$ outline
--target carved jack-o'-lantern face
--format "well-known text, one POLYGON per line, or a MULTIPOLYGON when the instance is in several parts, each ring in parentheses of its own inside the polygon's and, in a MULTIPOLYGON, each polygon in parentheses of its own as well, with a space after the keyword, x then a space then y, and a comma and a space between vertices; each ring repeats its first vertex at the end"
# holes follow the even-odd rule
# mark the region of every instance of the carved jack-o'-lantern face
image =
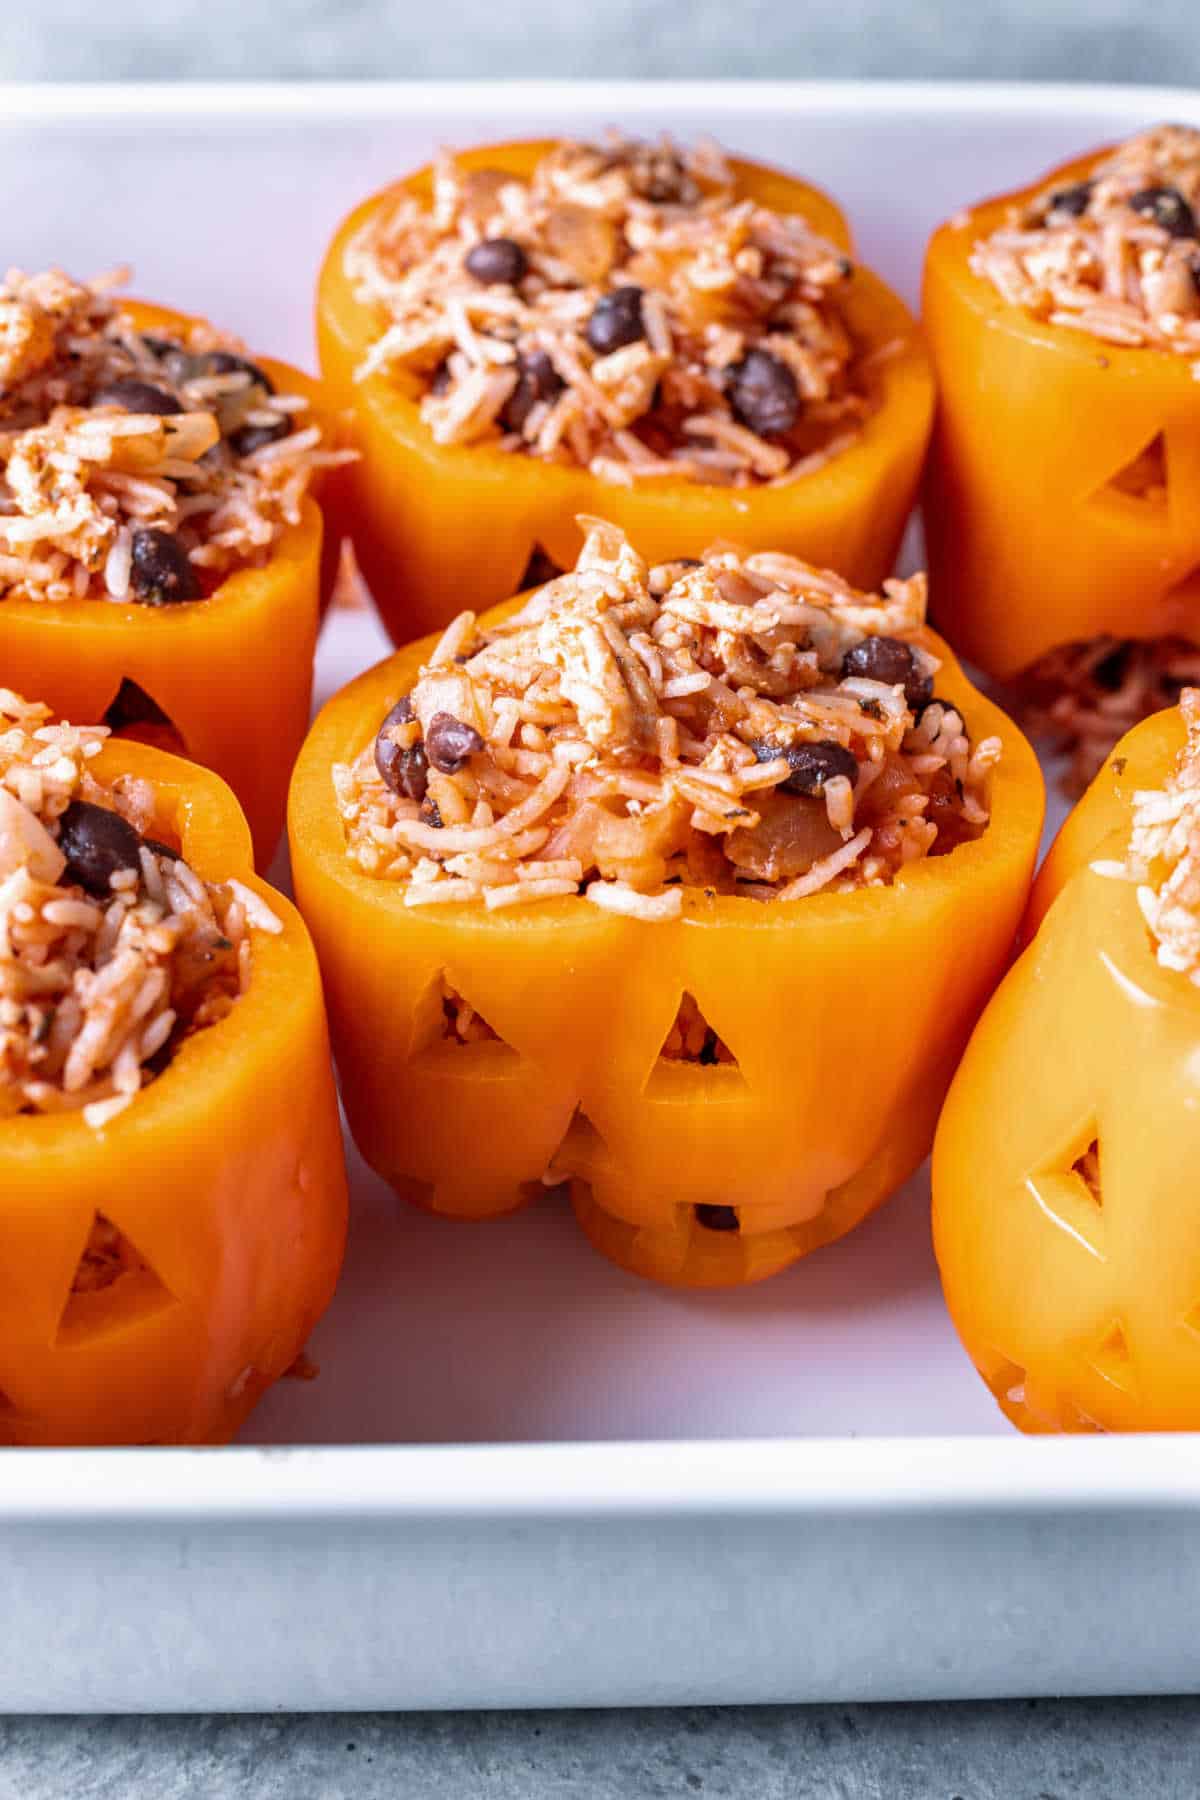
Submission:
MULTIPOLYGON (((925 513, 933 614, 963 655, 1001 678, 1012 677, 1058 646, 1106 635, 1138 639, 1178 636, 1200 642, 1200 392, 1188 356, 1152 349, 1122 347, 1067 327, 1046 323, 1005 302, 990 282, 969 267, 974 246, 1046 183, 985 203, 941 227, 931 242, 926 265, 923 316, 939 382, 939 409, 925 513)), ((1063 186, 1086 175, 1092 157, 1057 172, 1063 186)))
POLYGON ((1128 796, 1137 788, 1160 786, 1180 737, 1175 713, 1153 718, 1124 740, 1063 834, 1038 895, 1038 912, 1061 889, 1037 937, 986 1010, 954 1082, 939 1127, 934 1160, 935 1242, 948 1304, 966 1346, 1008 1416, 1029 1431, 1200 1428, 1200 1190, 1193 1176, 1200 1150, 1200 989, 1157 963, 1133 885, 1092 870, 1090 862, 1122 857, 1129 836, 1128 796))
POLYGON ((348 858, 330 768, 355 756, 429 655, 429 639, 361 676, 328 705, 311 733, 292 785, 291 832, 295 886, 321 954, 347 1113, 360 1148, 379 1173, 438 1212, 474 1218, 514 1209, 547 1180, 572 1180, 579 1219, 599 1248, 637 1271, 680 1282, 736 1283, 769 1273, 849 1229, 902 1181, 924 1154, 954 1058, 1010 946, 1041 822, 1041 781, 1032 752, 1008 720, 971 688, 944 645, 937 688, 964 711, 977 737, 997 732, 1005 748, 993 782, 990 825, 980 839, 908 867, 893 886, 776 905, 688 891, 679 921, 650 923, 606 913, 572 896, 514 910, 406 906, 403 886, 363 874, 348 858), (699 1060, 670 1056, 681 1013, 699 1060))
MULTIPOLYGON (((315 956, 295 909, 266 889, 281 930, 254 933, 251 982, 226 1017, 186 1039, 166 1070, 98 1130, 75 1111, 0 1116, 0 1445, 225 1441, 234 1434, 260 1394, 292 1364, 332 1294, 343 1248, 347 1205, 345 1168, 315 956)), ((207 771, 139 745, 112 742, 89 767, 101 783, 126 774, 152 785, 159 805, 153 831, 180 846, 190 866, 203 878, 255 884, 245 820, 227 787, 207 771)))

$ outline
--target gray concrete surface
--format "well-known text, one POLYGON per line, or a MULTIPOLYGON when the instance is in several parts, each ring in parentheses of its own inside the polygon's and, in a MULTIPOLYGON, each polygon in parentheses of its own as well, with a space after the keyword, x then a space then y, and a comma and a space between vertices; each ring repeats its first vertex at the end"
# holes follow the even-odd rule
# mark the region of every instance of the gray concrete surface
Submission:
MULTIPOLYGON (((1139 1800, 1193 1796, 1200 1788, 1200 1701, 1148 1701, 562 1715, 232 1719, 0 1720, 0 1800, 341 1800, 538 1800, 542 1795, 611 1800, 648 1796, 752 1796, 754 1800, 1139 1800)), ((928 76, 1200 82, 1200 33, 1195 0, 1160 0, 1153 9, 1122 0, 889 0, 594 0, 585 7, 540 0, 499 8, 487 0, 457 0, 436 8, 408 0, 188 0, 107 0, 0 0, 0 79, 605 76, 928 76)))
POLYGON ((0 0, 0 77, 8 79, 569 76, 974 76, 1178 82, 1200 81, 1200 32, 1194 0, 1160 0, 1152 7, 1125 0, 907 0, 700 0, 520 0, 520 5, 496 6, 489 0, 446 0, 435 8, 419 0, 161 0, 155 7, 131 0, 0 0))
POLYGON ((629 1800, 681 1796, 689 1800, 942 1800, 1193 1800, 1200 1783, 1200 1702, 1163 1700, 924 1707, 765 1709, 590 1714, 466 1715, 0 1722, 0 1800, 358 1800, 629 1800))

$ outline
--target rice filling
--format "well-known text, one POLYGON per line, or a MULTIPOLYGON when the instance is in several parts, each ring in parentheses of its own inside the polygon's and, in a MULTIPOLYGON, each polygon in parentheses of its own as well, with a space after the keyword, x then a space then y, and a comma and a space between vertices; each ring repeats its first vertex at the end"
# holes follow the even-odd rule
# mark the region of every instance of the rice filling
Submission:
POLYGON ((803 220, 738 196, 735 173, 715 145, 648 144, 614 135, 598 146, 565 141, 542 158, 526 180, 489 168, 465 170, 447 153, 435 165, 431 203, 406 192, 375 213, 346 249, 344 266, 359 302, 377 309, 382 325, 359 370, 360 379, 381 371, 407 380, 436 443, 484 444, 585 468, 601 478, 627 485, 666 478, 720 485, 776 484, 796 479, 852 441, 871 406, 869 372, 844 321, 842 302, 854 276, 851 261, 803 220))
POLYGON ((1189 688, 1180 696, 1179 707, 1186 731, 1186 743, 1161 788, 1137 791, 1133 797, 1130 842, 1124 863, 1092 865, 1100 873, 1136 882, 1138 904, 1153 942, 1157 962, 1164 968, 1187 976, 1195 984, 1200 985, 1200 688, 1189 688))
POLYGON ((124 775, 109 785, 96 779, 91 766, 109 734, 104 728, 52 723, 48 709, 0 688, 0 1116, 81 1111, 87 1124, 100 1129, 134 1100, 141 1088, 160 1074, 185 1038, 225 1017, 251 980, 253 930, 281 931, 281 923, 258 896, 236 881, 220 884, 203 881, 173 848, 149 835, 155 823, 155 795, 149 783, 124 775))
POLYGON ((1007 300, 1052 323, 1086 332, 1120 346, 1150 347, 1200 359, 1200 128, 1164 124, 1130 138, 1095 166, 1087 180, 1068 186, 1049 184, 1024 208, 1012 208, 1004 224, 975 246, 970 266, 1007 300))
POLYGON ((299 523, 302 500, 317 469, 346 460, 346 453, 326 449, 305 397, 280 393, 237 341, 201 323, 151 332, 135 330, 112 291, 124 273, 81 284, 57 270, 30 275, 11 269, 0 284, 0 599, 60 602, 82 598, 163 606, 205 598, 231 571, 264 564, 284 529, 299 523))
POLYGON ((648 568, 617 527, 584 519, 585 543, 576 569, 537 590, 517 614, 485 631, 468 612, 451 623, 414 685, 387 712, 372 743, 331 773, 350 858, 364 873, 403 884, 409 907, 480 901, 492 911, 576 894, 607 910, 654 922, 680 916, 684 887, 769 901, 890 883, 904 865, 978 837, 988 824, 990 774, 1002 751, 995 736, 973 744, 961 713, 933 691, 939 662, 918 638, 925 614, 925 577, 887 582, 881 597, 858 592, 839 577, 785 556, 715 547, 703 559, 648 568))

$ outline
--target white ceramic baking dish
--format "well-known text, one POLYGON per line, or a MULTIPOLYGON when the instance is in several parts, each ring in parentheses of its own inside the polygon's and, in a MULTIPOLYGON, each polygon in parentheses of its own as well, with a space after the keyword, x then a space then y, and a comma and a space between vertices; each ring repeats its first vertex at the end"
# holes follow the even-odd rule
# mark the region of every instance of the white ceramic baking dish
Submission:
MULTIPOLYGON (((454 1226, 399 1207, 352 1156, 355 1216, 343 1289, 311 1347, 322 1377, 277 1388, 233 1451, 0 1452, 0 1710, 238 1709, 595 1704, 1188 1690, 1200 1681, 1200 1442, 1195 1439, 1024 1441, 1011 1433, 959 1350, 941 1303, 927 1236, 928 1185, 921 1178, 855 1236, 759 1289, 724 1296, 657 1292, 600 1261, 553 1204, 488 1227, 454 1226)), ((912 298, 927 232, 946 213, 1081 148, 1162 117, 1200 120, 1196 94, 1117 88, 766 84, 0 89, 6 260, 90 272, 128 259, 140 293, 211 315, 258 345, 311 364, 311 286, 327 235, 353 200, 445 143, 624 124, 713 134, 732 147, 803 171, 843 200, 865 256, 912 298)), ((368 616, 339 614, 326 632, 317 672, 322 697, 386 648, 368 616)))

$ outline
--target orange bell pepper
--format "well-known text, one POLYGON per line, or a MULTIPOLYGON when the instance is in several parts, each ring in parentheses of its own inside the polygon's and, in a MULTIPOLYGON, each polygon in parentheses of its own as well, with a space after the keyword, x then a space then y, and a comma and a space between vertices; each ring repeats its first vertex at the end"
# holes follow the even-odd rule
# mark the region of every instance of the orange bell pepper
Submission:
POLYGON ((850 1230, 903 1181, 927 1153, 939 1104, 966 1035, 1005 962, 1025 899, 1042 818, 1043 784, 1032 750, 1010 721, 970 685, 947 647, 930 633, 921 640, 943 661, 937 691, 963 709, 974 734, 1001 736, 1005 753, 993 777, 991 822, 981 838, 903 869, 893 886, 770 905, 688 889, 679 923, 642 923, 569 898, 488 913, 481 905, 406 909, 402 886, 366 875, 348 859, 330 765, 355 758, 430 655, 434 639, 408 647, 348 684, 319 714, 297 765, 288 809, 295 889, 321 958, 346 1111, 363 1156, 396 1188, 443 1214, 477 1218, 517 1209, 549 1178, 573 1181, 578 1220, 599 1249, 636 1272, 683 1285, 732 1285, 764 1277, 850 1230), (701 1066, 658 1056, 685 992, 693 996, 738 1063, 701 1066), (486 1019, 500 1039, 463 1045, 442 1038, 442 976, 486 1019), (737 1208, 739 1232, 708 1229, 696 1207, 737 1208))
POLYGON ((1063 828, 1037 883, 1029 915, 1037 934, 984 1013, 950 1091, 937 1136, 934 1158, 934 1236, 947 1302, 964 1345, 1007 1416, 1026 1432, 1200 1429, 1200 1204, 1193 1170, 1200 1151, 1200 990, 1157 962, 1132 883, 1096 871, 1092 863, 1123 859, 1129 842, 1131 796, 1139 789, 1160 788, 1184 739, 1178 708, 1143 721, 1123 739, 1063 828))
MULTIPOLYGON (((626 488, 572 468, 486 446, 437 446, 419 416, 416 387, 393 375, 355 381, 355 372, 380 327, 375 309, 358 302, 342 265, 349 240, 396 194, 395 186, 365 201, 342 223, 325 258, 318 285, 317 323, 320 358, 331 399, 350 413, 362 460, 344 474, 346 520, 359 562, 396 643, 449 621, 467 591, 485 608, 516 593, 534 549, 540 546, 561 568, 573 567, 581 545, 577 515, 599 515, 622 527, 649 562, 700 552, 719 539, 792 553, 871 589, 889 572, 911 508, 929 433, 933 388, 919 331, 903 303, 871 271, 858 267, 844 303, 846 323, 864 354, 895 344, 877 368, 878 403, 856 441, 804 479, 776 488, 734 489, 681 482, 626 488)), ((796 179, 756 164, 733 162, 744 194, 778 211, 804 214, 818 232, 847 249, 850 236, 841 213, 824 194, 796 179)), ((527 175, 552 146, 547 141, 478 148, 458 159, 464 168, 493 167, 527 175)), ((431 175, 426 168, 398 185, 426 195, 431 175)))
POLYGON ((1071 328, 1038 321, 968 267, 973 245, 1003 223, 1009 207, 1028 201, 1052 182, 1065 187, 1084 179, 1105 150, 1067 164, 1023 191, 987 201, 943 224, 930 242, 925 271, 922 315, 938 383, 939 404, 924 507, 933 617, 965 656, 997 678, 1010 679, 1057 646, 1107 635, 1127 639, 1200 638, 1200 396, 1187 357, 1150 348, 1123 348, 1071 328), (1121 474, 1154 446, 1165 447, 1166 502, 1122 491, 1121 474))
MULTIPOLYGON (((174 734, 159 741, 216 770, 235 790, 249 820, 259 866, 269 861, 281 833, 290 768, 308 725, 322 560, 322 517, 317 503, 308 497, 299 524, 284 531, 265 565, 230 574, 208 599, 170 607, 77 600, 52 603, 0 598, 0 666, 5 684, 42 697, 58 715, 80 721, 100 721, 127 679, 145 691, 171 722, 174 734)), ((122 308, 137 330, 183 330, 192 322, 166 309, 130 302, 122 308)), ((264 358, 259 361, 281 392, 301 392, 318 401, 317 385, 294 369, 264 358)))
POLYGON ((283 924, 282 933, 255 933, 251 984, 224 1019, 187 1037, 168 1067, 119 1115, 97 1131, 75 1112, 0 1119, 0 1444, 211 1443, 230 1439, 262 1393, 292 1365, 332 1295, 345 1242, 346 1176, 317 964, 304 925, 292 906, 252 874, 250 833, 232 792, 212 773, 146 746, 111 740, 90 767, 102 782, 127 772, 155 784, 158 835, 176 841, 196 874, 216 882, 235 877, 260 894, 283 924), (74 1277, 99 1212, 135 1253, 115 1283, 93 1292, 74 1292, 74 1277))

